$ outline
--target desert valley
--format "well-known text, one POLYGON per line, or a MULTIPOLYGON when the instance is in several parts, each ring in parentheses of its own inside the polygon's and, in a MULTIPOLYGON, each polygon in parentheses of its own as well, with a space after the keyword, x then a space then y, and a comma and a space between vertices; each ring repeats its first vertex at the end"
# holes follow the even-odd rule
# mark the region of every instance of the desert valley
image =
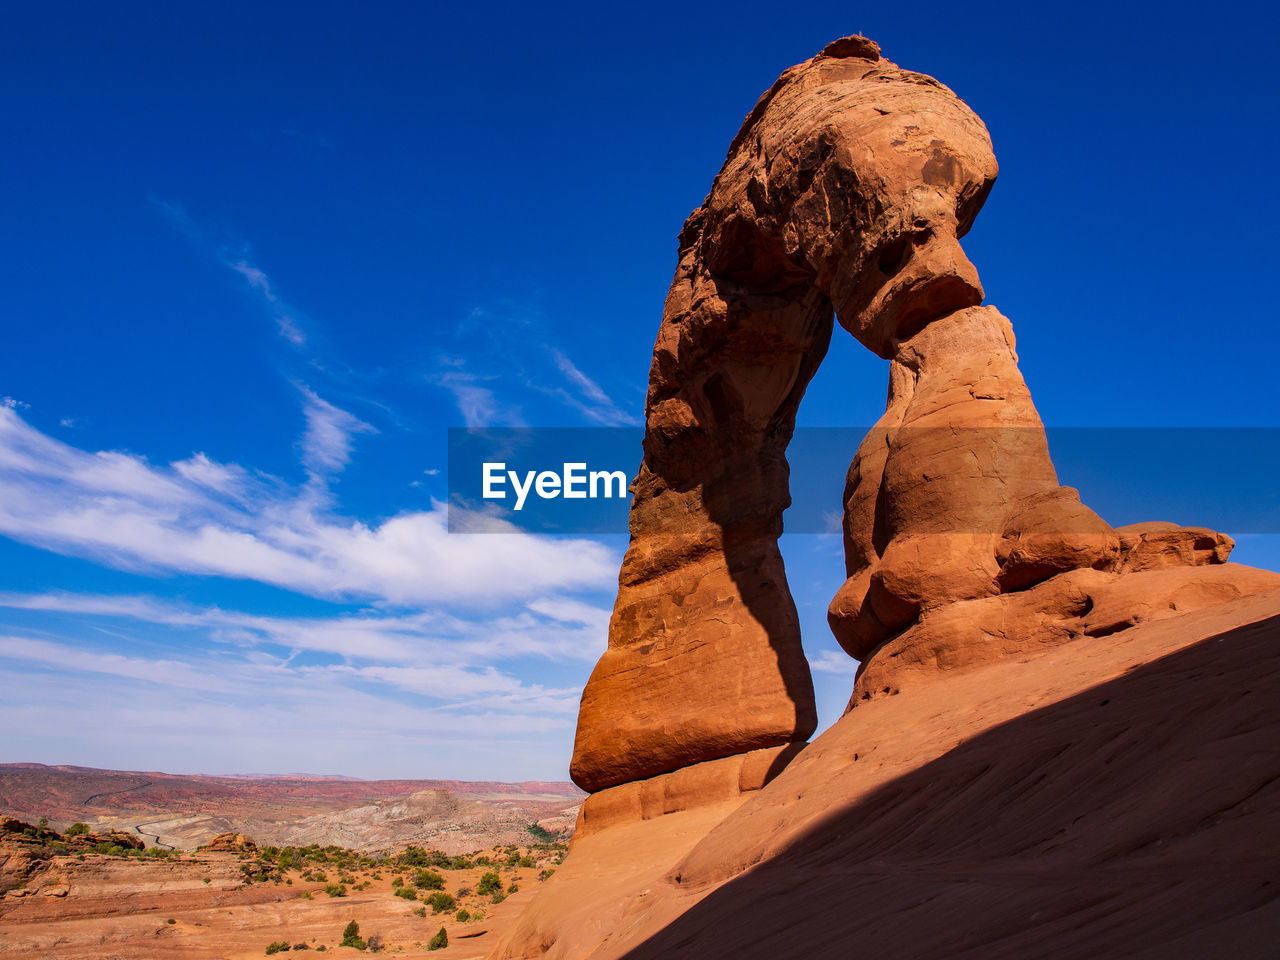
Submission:
POLYGON ((258 957, 266 951, 339 949, 347 924, 356 921, 364 948, 411 956, 480 957, 533 893, 561 864, 583 794, 568 783, 475 783, 432 781, 366 781, 311 777, 267 778, 188 777, 9 763, 0 772, 0 955, 45 958, 258 957), (441 929, 448 944, 431 946, 441 929))

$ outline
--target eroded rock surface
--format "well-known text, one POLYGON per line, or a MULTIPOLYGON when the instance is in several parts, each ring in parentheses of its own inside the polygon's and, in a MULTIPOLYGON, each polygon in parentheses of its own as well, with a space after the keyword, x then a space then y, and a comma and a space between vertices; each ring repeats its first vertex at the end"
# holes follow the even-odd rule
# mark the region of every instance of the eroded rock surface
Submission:
POLYGON ((811 683, 776 541, 789 500, 785 452, 800 399, 828 346, 833 312, 860 341, 884 357, 893 355, 896 343, 936 317, 982 301, 981 285, 958 243, 994 180, 997 168, 983 123, 941 83, 882 60, 874 42, 848 37, 782 75, 748 116, 708 197, 680 232, 680 262, 667 299, 650 373, 644 461, 636 481, 630 524, 632 541, 623 565, 608 645, 584 692, 571 771, 575 782, 591 792, 735 754, 804 741, 816 726, 811 683))
POLYGON ((848 473, 844 501, 846 582, 830 605, 830 624, 843 649, 862 662, 850 706, 900 692, 902 685, 1077 639, 1097 638, 1280 587, 1277 576, 1227 564, 1231 539, 1208 530, 1155 522, 1115 530, 1058 482, 1040 419, 1020 373, 1011 322, 983 300, 982 284, 960 246, 998 171, 986 129, 961 100, 934 79, 892 65, 867 39, 849 36, 783 74, 747 117, 707 198, 683 226, 677 267, 655 346, 646 409, 644 460, 634 485, 630 546, 624 561, 607 647, 583 694, 572 766, 573 780, 593 794, 583 808, 578 837, 713 806, 728 810, 761 795, 815 728, 812 688, 777 543, 789 497, 785 451, 804 390, 825 354, 835 319, 861 343, 891 362, 887 411, 859 448, 848 473))
POLYGON ((1275 836, 1275 804, 1254 803, 1276 780, 1274 755, 1254 769, 1235 759, 1270 736, 1280 575, 1229 564, 1230 537, 1161 521, 1114 529, 1059 482, 1018 361, 1011 322, 990 305, 959 244, 997 174, 983 124, 942 84, 884 61, 873 42, 848 36, 783 74, 746 119, 707 198, 686 223, 650 371, 645 447, 608 647, 582 695, 573 778, 589 791, 570 858, 490 956, 569 958, 846 956, 853 945, 905 955, 1028 956, 1061 949, 1064 928, 1083 953, 1113 954, 1140 943, 1162 957, 1186 944, 1256 946, 1278 915, 1253 856, 1256 835, 1275 836), (814 702, 776 541, 788 501, 785 450, 803 391, 826 350, 834 313, 851 335, 891 363, 887 411, 854 456, 843 497, 846 582, 830 605, 830 625, 845 650, 862 661, 847 714, 809 747, 814 702), (1099 897, 1099 864, 1115 886, 1099 897))

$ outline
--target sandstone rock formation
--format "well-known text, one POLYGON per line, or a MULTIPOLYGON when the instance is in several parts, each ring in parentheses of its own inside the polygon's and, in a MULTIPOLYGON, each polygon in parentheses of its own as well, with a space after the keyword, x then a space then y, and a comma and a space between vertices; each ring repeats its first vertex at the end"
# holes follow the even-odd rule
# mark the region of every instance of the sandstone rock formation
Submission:
MULTIPOLYGON (((571 770, 588 791, 570 861, 493 956, 844 956, 849 940, 756 948, 743 937, 724 939, 732 895, 706 925, 695 920, 662 929, 748 869, 790 857, 801 843, 805 869, 827 870, 824 846, 908 795, 871 793, 863 771, 883 768, 905 776, 969 737, 1016 719, 1033 702, 1067 701, 1159 657, 1280 613, 1280 575, 1229 565, 1230 537, 1161 522, 1114 529, 1057 481, 1043 427, 1020 372, 1011 323, 990 305, 959 243, 992 187, 997 165, 982 121, 937 80, 886 63, 866 38, 848 36, 784 73, 749 114, 703 204, 686 222, 650 370, 643 463, 635 482, 630 534, 606 650, 584 690, 571 770), (891 363, 887 411, 860 446, 847 475, 844 503, 845 583, 831 603, 828 620, 841 646, 861 663, 847 716, 811 747, 802 748, 814 725, 812 691, 777 545, 788 500, 786 450, 802 394, 826 351, 834 315, 855 338, 891 363), (857 806, 833 837, 822 832, 832 812, 857 806), (980 685, 997 679, 1010 685, 1014 701, 980 685), (888 708, 904 692, 911 709, 888 708)), ((1214 816, 1247 774, 1187 801, 1188 817, 1214 816)), ((1018 756, 1019 771, 1053 763, 1051 744, 1018 756)), ((1059 782, 1085 804, 1090 790, 1063 768, 1059 782)), ((1114 842, 1143 844, 1140 825, 1125 821, 1114 842)), ((929 901, 929 884, 898 882, 916 904, 929 901)), ((1139 706, 1132 722, 1159 726, 1152 708, 1139 706)), ((1035 821, 1059 833, 1071 832, 1052 813, 1035 821)), ((961 822, 949 839, 962 844, 967 827, 961 822)), ((794 882, 781 864, 773 882, 794 882)), ((889 832, 910 829, 889 815, 889 832)), ((1135 800, 1111 797, 1120 811, 1135 800)))
POLYGON ((882 61, 874 42, 848 37, 780 77, 747 118, 705 203, 689 217, 680 235, 680 262, 667 299, 650 375, 644 461, 634 485, 630 547, 623 564, 608 646, 584 692, 571 772, 578 785, 594 791, 715 759, 806 740, 816 726, 811 684, 776 542, 789 501, 785 452, 801 396, 827 349, 834 311, 857 339, 885 357, 894 354, 894 342, 944 314, 982 301, 978 276, 958 245, 995 178, 996 166, 984 125, 956 96, 936 81, 882 61))
POLYGON ((209 842, 199 847, 199 851, 238 853, 255 854, 258 850, 258 845, 254 839, 246 835, 227 832, 211 838, 209 842))

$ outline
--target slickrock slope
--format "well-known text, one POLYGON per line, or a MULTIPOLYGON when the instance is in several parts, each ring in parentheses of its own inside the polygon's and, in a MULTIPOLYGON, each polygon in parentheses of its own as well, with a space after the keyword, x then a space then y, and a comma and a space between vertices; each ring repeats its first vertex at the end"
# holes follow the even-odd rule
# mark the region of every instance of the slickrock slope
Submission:
POLYGON ((1019 369, 1011 323, 990 305, 959 243, 995 180, 996 164, 984 125, 946 86, 882 60, 876 44, 849 36, 783 74, 746 119, 705 202, 686 222, 650 370, 645 444, 608 646, 584 692, 571 775, 587 791, 572 854, 491 957, 845 957, 857 948, 896 957, 1263 956, 1280 935, 1280 878, 1263 854, 1279 842, 1280 576, 1227 563, 1232 540, 1209 530, 1153 522, 1115 530, 1057 480, 1042 425, 1019 369), (813 697, 777 543, 788 498, 785 452, 801 397, 828 346, 833 312, 844 328, 891 364, 887 410, 852 460, 844 497, 845 582, 828 611, 836 638, 861 664, 847 715, 812 745, 813 697))
POLYGON ((570 857, 531 905, 499 956, 537 956, 683 960, 842 960, 856 953, 914 960, 1015 960, 1102 957, 1270 958, 1280 935, 1280 744, 1280 591, 1169 619, 940 675, 854 709, 815 741, 776 779, 726 816, 712 807, 606 830, 576 842, 570 857))

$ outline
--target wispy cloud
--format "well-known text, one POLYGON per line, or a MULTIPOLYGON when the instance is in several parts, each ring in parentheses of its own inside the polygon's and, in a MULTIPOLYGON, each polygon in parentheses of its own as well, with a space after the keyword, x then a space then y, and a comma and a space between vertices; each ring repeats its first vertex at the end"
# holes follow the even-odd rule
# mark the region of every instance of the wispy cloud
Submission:
POLYGON ((270 279, 263 270, 242 257, 235 260, 223 259, 224 264, 243 277, 251 289, 258 291, 271 308, 280 334, 291 343, 298 347, 305 346, 306 338, 292 309, 287 306, 272 289, 270 279))
POLYGON ((470 428, 491 427, 522 427, 526 425, 519 406, 501 401, 491 385, 498 378, 481 376, 458 368, 463 361, 455 359, 449 361, 455 368, 430 376, 429 380, 452 394, 465 425, 470 428))
POLYGON ((331 654, 353 660, 376 660, 396 664, 413 664, 428 658, 431 662, 470 666, 523 658, 591 662, 604 650, 609 611, 580 601, 556 596, 541 597, 500 613, 477 613, 465 618, 439 609, 397 614, 375 610, 316 617, 274 617, 210 607, 195 607, 148 596, 49 592, 45 593, 0 593, 0 607, 13 610, 82 615, 202 631, 212 640, 247 647, 277 648, 281 657, 304 651, 331 654))
MULTIPOLYGON (((448 603, 490 604, 557 591, 603 587, 612 581, 618 564, 611 551, 596 541, 540 538, 514 532, 509 536, 448 533, 448 507, 435 501, 430 510, 404 512, 373 524, 335 513, 315 493, 312 481, 300 488, 235 465, 218 464, 202 454, 161 467, 126 452, 81 450, 39 432, 11 408, 0 407, 0 532, 29 544, 123 568, 164 573, 191 573, 257 580, 316 596, 365 598, 397 604, 448 603)), ((302 445, 309 472, 339 469, 350 455, 350 437, 361 421, 316 398, 302 445)))
POLYGON ((0 704, 0 724, 13 733, 7 744, 12 756, 131 769, 141 764, 186 772, 236 772, 304 769, 369 776, 493 777, 494 761, 501 758, 503 776, 513 779, 561 776, 561 742, 571 736, 578 687, 555 688, 524 682, 498 669, 419 661, 399 666, 374 663, 296 664, 254 654, 184 651, 160 656, 120 655, 71 641, 0 634, 0 656, 9 692, 0 704))
POLYGON ((346 467, 350 459, 355 434, 377 432, 374 428, 348 412, 329 403, 304 386, 299 386, 305 400, 303 411, 307 427, 301 441, 303 465, 314 478, 321 478, 338 472, 346 467))
POLYGON ((251 260, 248 244, 240 240, 216 239, 208 229, 196 223, 181 204, 152 197, 153 205, 169 223, 224 266, 241 277, 249 289, 259 296, 274 320, 280 335, 295 347, 305 347, 307 337, 297 311, 280 297, 267 273, 251 260))
POLYGON ((578 410, 590 421, 601 426, 631 426, 641 422, 638 417, 619 408, 613 400, 599 385, 580 370, 563 351, 556 348, 547 348, 556 367, 579 396, 564 390, 559 391, 565 401, 578 410))
POLYGON ((578 365, 561 346, 554 346, 538 336, 550 326, 538 310, 523 304, 504 304, 499 310, 475 306, 455 327, 451 351, 436 359, 436 368, 426 379, 451 393, 467 427, 524 427, 540 406, 551 421, 542 425, 563 425, 564 409, 573 410, 580 422, 605 427, 633 426, 642 422, 637 412, 629 411, 578 365))
POLYGON ((809 655, 808 659, 811 669, 815 671, 840 675, 851 676, 858 666, 857 662, 841 651, 824 650, 816 655, 809 655))

